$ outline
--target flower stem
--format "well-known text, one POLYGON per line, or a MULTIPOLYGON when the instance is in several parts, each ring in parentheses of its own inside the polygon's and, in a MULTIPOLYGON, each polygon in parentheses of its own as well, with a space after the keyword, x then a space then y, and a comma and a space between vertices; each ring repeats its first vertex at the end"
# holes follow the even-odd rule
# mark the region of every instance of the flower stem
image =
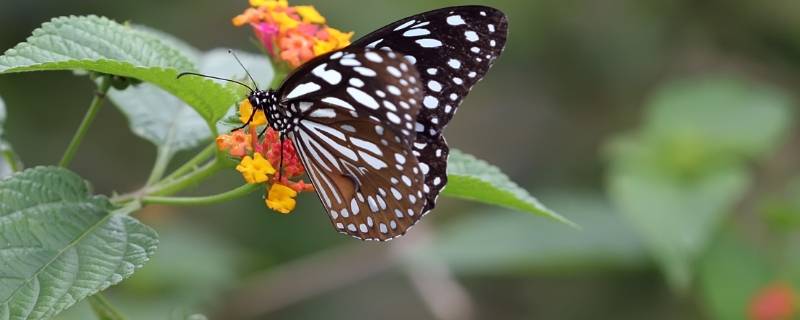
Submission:
POLYGON ((78 148, 86 134, 90 125, 96 116, 111 85, 111 76, 101 76, 101 82, 90 105, 88 110, 59 163, 59 166, 66 167, 71 163, 76 153, 78 148))
POLYGON ((215 159, 191 172, 177 179, 171 181, 167 181, 161 184, 156 184, 145 193, 152 196, 167 196, 178 192, 205 179, 224 168, 223 163, 216 158, 215 159))
POLYGON ((185 206, 208 205, 229 201, 249 194, 263 187, 261 185, 253 184, 247 184, 223 193, 209 196, 197 197, 172 197, 150 196, 146 196, 141 199, 143 204, 147 205, 154 204, 180 206, 185 206))
POLYGON ((148 179, 145 186, 149 186, 155 183, 162 178, 167 167, 172 157, 172 152, 167 148, 159 147, 157 150, 156 160, 152 170, 148 179))
POLYGON ((124 320, 125 318, 100 292, 94 295, 89 297, 88 300, 95 315, 101 320, 124 320))
POLYGON ((166 177, 162 181, 167 181, 175 179, 193 170, 197 169, 197 166, 202 162, 207 160, 214 155, 216 148, 215 144, 212 143, 201 151, 195 156, 166 177))

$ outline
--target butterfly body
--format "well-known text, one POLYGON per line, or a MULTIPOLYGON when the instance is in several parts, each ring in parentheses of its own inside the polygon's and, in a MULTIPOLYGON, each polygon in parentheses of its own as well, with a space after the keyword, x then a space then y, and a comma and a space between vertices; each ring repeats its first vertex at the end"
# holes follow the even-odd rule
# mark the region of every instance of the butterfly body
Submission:
POLYGON ((270 126, 284 137, 291 139, 335 228, 340 232, 365 240, 388 240, 404 234, 424 215, 434 207, 439 194, 447 183, 446 168, 449 149, 442 132, 465 96, 487 71, 504 47, 507 27, 505 15, 493 8, 478 6, 465 6, 440 9, 399 20, 368 35, 346 48, 317 57, 294 71, 277 90, 255 90, 248 97, 252 105, 266 114, 270 126))

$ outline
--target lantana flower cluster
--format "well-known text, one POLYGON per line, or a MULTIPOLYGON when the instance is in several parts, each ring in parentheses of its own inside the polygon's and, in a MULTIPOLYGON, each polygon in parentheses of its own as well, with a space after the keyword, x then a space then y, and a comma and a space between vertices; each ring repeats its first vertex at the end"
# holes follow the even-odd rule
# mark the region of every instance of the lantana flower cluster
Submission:
MULTIPOLYGON (((236 168, 247 183, 269 185, 265 202, 268 207, 283 214, 290 213, 295 207, 297 193, 305 191, 313 191, 313 186, 298 178, 306 172, 291 140, 284 139, 282 147, 279 134, 269 127, 265 115, 257 111, 247 128, 218 136, 216 142, 220 150, 240 160, 236 168), (258 128, 266 125, 268 128, 262 140, 257 133, 258 128)), ((312 6, 289 6, 287 0, 249 0, 250 7, 231 21, 236 26, 249 25, 273 61, 283 61, 291 68, 296 68, 317 56, 348 46, 353 32, 346 33, 328 26, 325 18, 312 6)), ((245 99, 239 104, 239 119, 244 125, 256 109, 245 99)))
POLYGON ((293 68, 297 67, 317 56, 328 52, 346 47, 350 42, 353 32, 344 32, 326 25, 326 19, 312 6, 289 6, 287 0, 250 0, 251 7, 247 9, 241 14, 233 18, 232 22, 236 26, 250 25, 256 36, 273 60, 284 61, 293 68))
POLYGON ((239 107, 240 122, 246 123, 253 111, 257 112, 249 125, 245 129, 218 136, 216 142, 219 150, 225 152, 232 157, 241 159, 236 168, 248 184, 265 184, 269 185, 265 202, 268 207, 278 212, 286 214, 291 212, 296 206, 296 197, 299 192, 308 191, 313 191, 313 186, 299 179, 305 172, 301 161, 298 157, 293 144, 290 140, 284 139, 282 148, 279 134, 269 127, 263 139, 258 139, 258 127, 267 124, 264 114, 255 110, 248 100, 244 100, 239 107), (281 159, 281 149, 283 153, 283 159, 281 159))

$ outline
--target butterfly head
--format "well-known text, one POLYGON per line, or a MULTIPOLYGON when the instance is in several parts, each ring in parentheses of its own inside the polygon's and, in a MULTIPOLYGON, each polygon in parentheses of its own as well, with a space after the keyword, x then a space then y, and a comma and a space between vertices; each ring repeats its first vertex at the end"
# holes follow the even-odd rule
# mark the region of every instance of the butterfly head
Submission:
POLYGON ((255 109, 264 112, 268 120, 269 125, 275 130, 281 132, 285 132, 290 129, 291 124, 292 123, 286 120, 286 116, 281 114, 280 110, 285 109, 280 107, 280 103, 276 91, 269 89, 271 90, 255 90, 248 95, 248 100, 255 109))

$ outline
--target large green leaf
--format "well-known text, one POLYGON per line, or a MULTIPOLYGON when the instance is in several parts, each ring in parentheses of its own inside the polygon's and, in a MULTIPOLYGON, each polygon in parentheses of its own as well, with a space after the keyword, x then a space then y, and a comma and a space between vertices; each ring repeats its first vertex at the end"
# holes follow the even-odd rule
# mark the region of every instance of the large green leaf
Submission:
POLYGON ((551 221, 543 223, 525 215, 497 214, 500 209, 479 211, 445 225, 437 231, 432 245, 421 251, 412 253, 413 257, 426 258, 432 256, 445 261, 454 271, 464 274, 506 274, 510 272, 565 272, 595 272, 599 270, 640 268, 648 264, 647 252, 635 233, 620 220, 608 202, 600 196, 581 192, 562 191, 557 193, 551 192, 540 195, 554 208, 568 214, 569 219, 584 227, 584 231, 568 228, 551 221))
MULTIPOLYGON (((111 89, 109 95, 111 99, 129 119, 132 131, 139 136, 153 143, 167 152, 171 153, 195 147, 200 143, 209 139, 211 134, 204 120, 188 105, 176 97, 154 85, 148 83, 144 83, 121 90, 111 89)), ((201 73, 235 79, 242 79, 246 76, 242 68, 225 49, 215 49, 202 55, 198 61, 201 73)), ((270 84, 272 73, 271 63, 264 56, 247 53, 238 53, 239 57, 259 81, 261 86, 270 84)), ((184 51, 188 45, 183 45, 184 51)))
POLYGON ((553 211, 547 208, 527 192, 512 181, 496 167, 465 153, 455 149, 450 152, 448 164, 448 183, 443 192, 444 195, 472 200, 545 216, 574 226, 572 222, 553 211))
POLYGON ((83 69, 134 78, 152 83, 171 93, 190 105, 203 117, 211 128, 227 109, 239 99, 235 91, 206 79, 195 77, 176 79, 178 72, 196 70, 195 66, 177 50, 167 45, 152 35, 101 17, 93 16, 71 16, 58 18, 44 24, 38 29, 24 42, 7 51, 0 58, 0 73, 31 71, 83 69))
POLYGON ((154 253, 158 242, 156 232, 125 214, 128 210, 114 208, 105 196, 91 195, 88 184, 78 176, 62 168, 48 167, 37 167, 16 174, 0 183, 0 266, 0 319, 48 319, 77 302, 125 279, 144 264, 154 253))
POLYGON ((3 101, 0 97, 0 180, 10 175, 14 172, 18 171, 22 169, 22 165, 13 149, 12 149, 10 144, 4 140, 4 124, 6 120, 6 109, 3 101))
POLYGON ((766 86, 749 83, 740 79, 721 77, 703 77, 689 79, 667 84, 655 94, 647 110, 645 122, 639 131, 612 140, 609 150, 611 161, 607 182, 611 197, 627 221, 637 230, 665 273, 671 285, 679 289, 689 289, 696 260, 705 250, 710 238, 725 215, 730 213, 751 182, 746 161, 763 157, 779 143, 786 132, 791 116, 789 98, 783 93, 766 86))

